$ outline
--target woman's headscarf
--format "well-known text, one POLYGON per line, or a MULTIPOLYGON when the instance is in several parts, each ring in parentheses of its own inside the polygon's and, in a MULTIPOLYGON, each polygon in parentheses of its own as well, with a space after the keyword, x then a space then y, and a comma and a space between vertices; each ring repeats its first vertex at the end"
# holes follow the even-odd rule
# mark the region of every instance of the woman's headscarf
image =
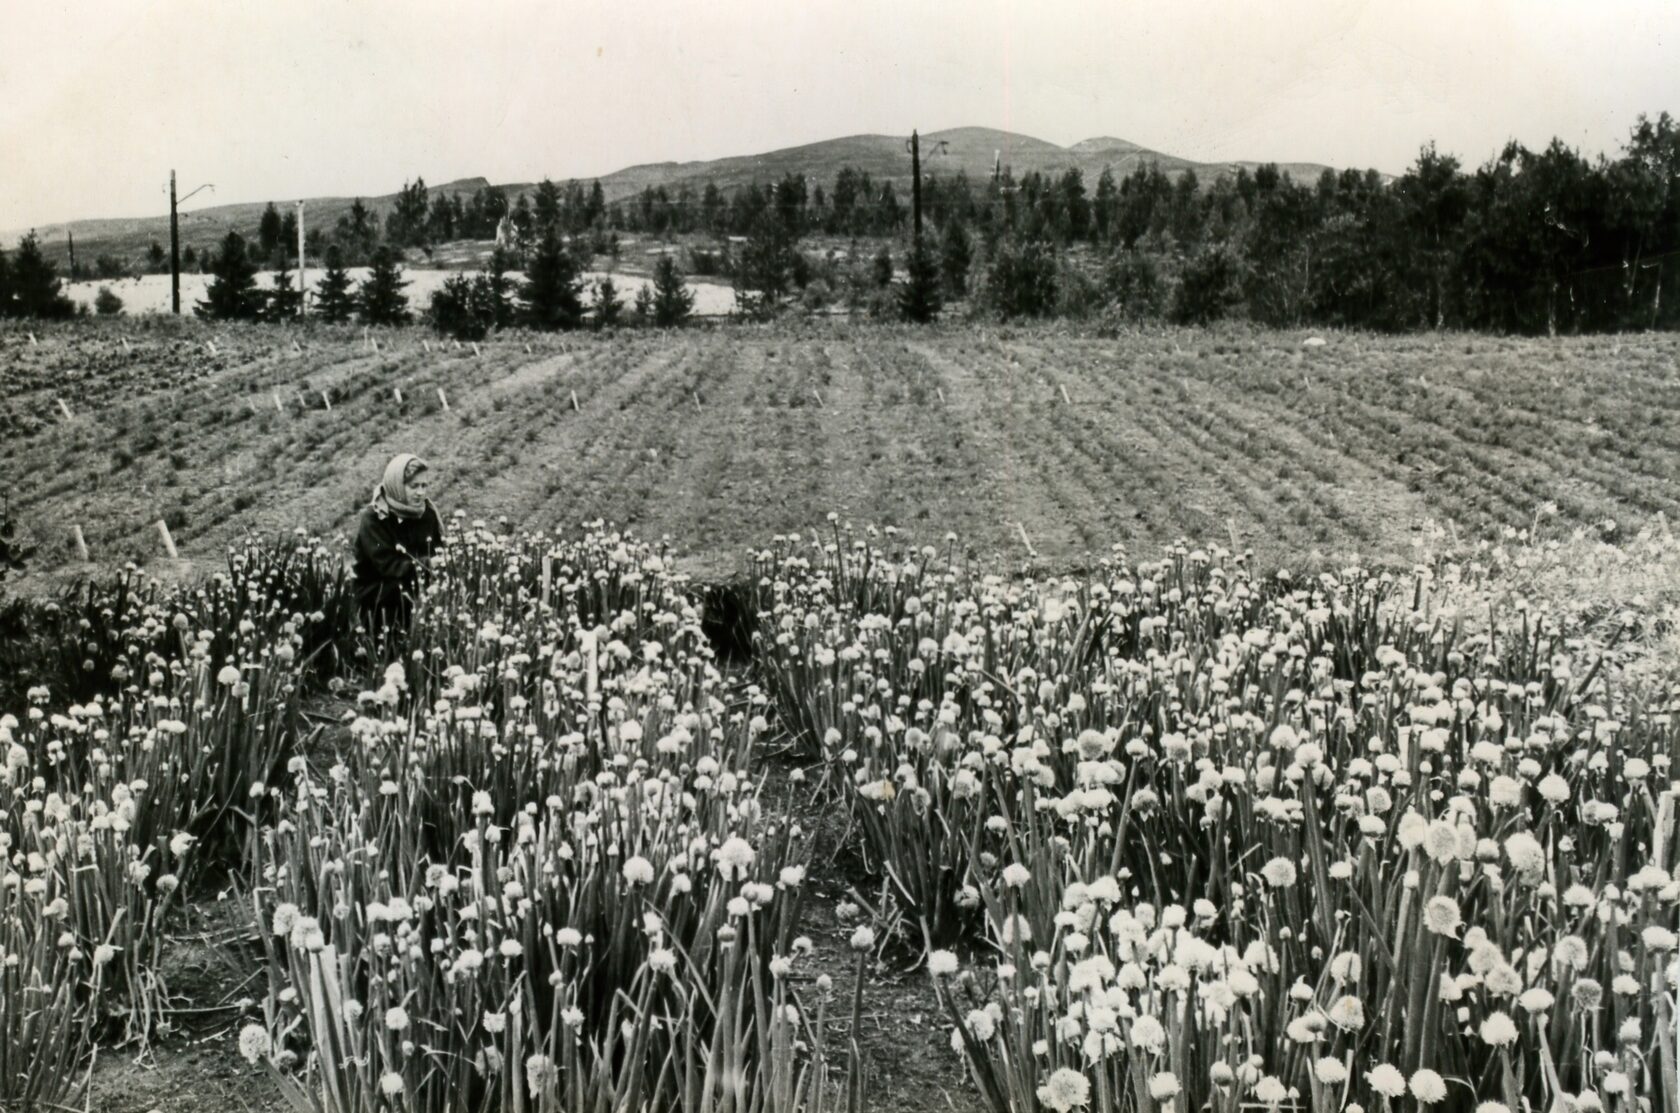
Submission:
POLYGON ((389 512, 404 518, 418 518, 426 511, 425 499, 414 500, 408 489, 407 482, 426 469, 428 465, 414 454, 403 453, 393 457, 386 467, 381 482, 374 487, 372 503, 375 512, 383 516, 389 512))

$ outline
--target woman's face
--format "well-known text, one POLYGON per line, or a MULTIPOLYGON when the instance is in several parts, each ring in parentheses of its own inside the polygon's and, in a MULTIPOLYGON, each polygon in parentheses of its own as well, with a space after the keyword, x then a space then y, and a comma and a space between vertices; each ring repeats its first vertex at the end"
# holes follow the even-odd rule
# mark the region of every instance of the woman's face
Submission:
POLYGON ((428 469, 420 472, 406 482, 410 498, 417 502, 429 498, 430 488, 430 473, 428 469))

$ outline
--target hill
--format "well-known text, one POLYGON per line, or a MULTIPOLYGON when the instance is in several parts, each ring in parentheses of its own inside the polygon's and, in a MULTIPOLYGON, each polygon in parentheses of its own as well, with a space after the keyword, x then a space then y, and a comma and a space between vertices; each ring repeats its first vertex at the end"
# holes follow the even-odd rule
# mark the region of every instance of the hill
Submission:
MULTIPOLYGON (((850 166, 907 190, 911 179, 906 136, 859 134, 755 154, 700 161, 646 163, 625 168, 599 178, 608 202, 634 196, 647 187, 663 186, 672 193, 686 185, 698 191, 711 182, 726 190, 756 182, 767 183, 793 173, 828 186, 842 167, 850 166)), ((1085 175, 1088 191, 1106 166, 1118 177, 1152 161, 1173 177, 1192 169, 1204 183, 1243 167, 1252 171, 1260 162, 1198 162, 1111 137, 1090 138, 1065 147, 1026 135, 982 127, 960 127, 923 135, 924 167, 931 173, 942 175, 966 174, 972 182, 984 181, 998 164, 1009 167, 1017 179, 1031 171, 1054 175, 1076 167, 1085 175)), ((152 240, 168 244, 168 219, 167 212, 156 216, 81 220, 35 227, 49 253, 62 263, 67 257, 67 233, 74 233, 80 255, 88 260, 105 251, 126 258, 142 253, 152 240)), ((201 207, 181 214, 182 244, 209 247, 231 229, 247 233, 256 227, 267 199, 201 207)), ((331 226, 350 209, 354 197, 306 198, 306 222, 313 227, 331 226)), ((468 194, 491 183, 477 176, 428 188, 430 196, 468 194)), ((1313 181, 1327 167, 1312 163, 1284 163, 1279 166, 1298 180, 1313 181)), ((396 192, 361 199, 381 218, 395 205, 396 192)), ((510 196, 535 189, 534 181, 502 184, 510 196)), ((21 231, 0 237, 9 246, 21 231)))

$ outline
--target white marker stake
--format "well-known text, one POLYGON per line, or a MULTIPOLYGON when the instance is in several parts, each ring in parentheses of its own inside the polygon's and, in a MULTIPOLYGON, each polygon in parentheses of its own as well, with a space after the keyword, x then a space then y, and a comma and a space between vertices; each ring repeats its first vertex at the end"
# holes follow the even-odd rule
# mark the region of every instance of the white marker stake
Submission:
POLYGON ((29 332, 28 334, 31 346, 37 346, 38 342, 33 332, 29 332))
POLYGON ((209 354, 213 357, 219 354, 213 341, 206 341, 206 347, 209 354))
POLYGON ((73 416, 65 401, 61 398, 58 398, 57 403, 66 420, 73 420, 73 416))
POLYGON ((812 394, 819 408, 824 408, 824 403, 819 393, 813 389, 812 394))
POLYGON ((297 340, 293 338, 292 345, 294 353, 301 354, 301 347, 297 340))
POLYGON ((254 401, 248 398, 247 401, 250 412, 252 416, 257 416, 258 411, 254 401))
POLYGON ((171 559, 179 559, 179 554, 166 523, 160 519, 156 524, 166 551, 171 559))
POLYGON ((450 407, 442 387, 437 388, 437 393, 441 404, 444 411, 448 412, 450 407))
POLYGON ((942 405, 946 401, 941 388, 936 387, 936 393, 942 405))
POLYGON ((1024 528, 1024 524, 1019 522, 1017 524, 1019 532, 1025 546, 1031 554, 1036 555, 1036 551, 1033 547, 1031 542, 1024 528))
POLYGON ((379 351, 379 347, 376 339, 370 338, 370 344, 373 352, 377 354, 379 351))
POLYGON ((85 563, 90 562, 90 555, 82 529, 79 525, 75 525, 71 528, 79 560, 85 563))
POLYGON ((454 344, 455 350, 460 351, 463 347, 458 339, 453 342, 454 344))
POLYGON ((275 391, 273 398, 276 410, 282 413, 284 412, 284 406, 277 391, 275 391))
POLYGON ((1065 403, 1071 404, 1071 400, 1065 387, 1065 385, 1061 385, 1060 390, 1065 403))
POLYGON ((125 336, 122 341, 126 352, 131 352, 132 348, 128 339, 125 336))
POLYGON ((403 403, 403 397, 400 388, 393 388, 393 391, 396 403, 400 405, 403 403))
POLYGON ((541 604, 546 609, 550 604, 553 570, 553 560, 551 554, 545 552, 542 557, 541 576, 541 604))
POLYGON ((578 412, 580 409, 576 395, 575 390, 570 392, 571 400, 574 412, 578 412))
POLYGON ((527 354, 531 354, 531 347, 529 343, 525 343, 525 351, 527 354))
POLYGON ((321 394, 325 407, 328 412, 332 412, 332 407, 329 396, 327 391, 323 390, 322 389, 321 394))
POLYGON ((471 346, 475 357, 481 357, 482 354, 478 345, 476 342, 472 342, 471 346))
POLYGON ((697 393, 693 393, 693 398, 697 411, 700 411, 702 408, 700 399, 697 393))
POLYGON ((430 354, 431 350, 428 340, 422 339, 423 347, 426 353, 430 354))

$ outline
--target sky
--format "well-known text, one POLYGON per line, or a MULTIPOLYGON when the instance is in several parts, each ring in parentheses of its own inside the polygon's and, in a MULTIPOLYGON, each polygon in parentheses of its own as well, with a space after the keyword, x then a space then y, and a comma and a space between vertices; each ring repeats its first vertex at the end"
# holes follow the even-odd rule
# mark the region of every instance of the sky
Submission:
POLYGON ((1680 112, 1680 4, 1673 0, 1189 0, 1144 4, 1120 0, 772 0, 576 0, 467 4, 411 0, 110 0, 0 0, 0 230, 82 218, 166 213, 168 170, 177 169, 182 192, 213 183, 185 206, 391 192, 414 175, 434 184, 475 175, 502 182, 595 177, 637 163, 748 154, 852 134, 992 126, 1063 144, 1107 135, 1194 160, 1307 161, 1401 173, 1427 140, 1474 167, 1513 139, 1538 148, 1556 136, 1589 155, 1617 153, 1640 113, 1680 112))

